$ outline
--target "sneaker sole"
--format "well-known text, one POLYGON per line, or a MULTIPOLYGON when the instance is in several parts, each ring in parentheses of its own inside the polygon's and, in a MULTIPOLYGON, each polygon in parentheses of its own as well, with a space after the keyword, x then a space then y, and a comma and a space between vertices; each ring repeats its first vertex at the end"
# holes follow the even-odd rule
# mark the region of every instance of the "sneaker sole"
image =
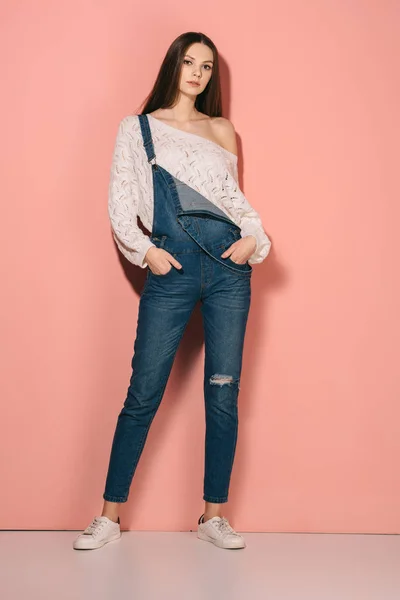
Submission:
POLYGON ((223 545, 223 542, 216 539, 211 538, 207 535, 203 533, 200 531, 197 532, 197 537, 202 540, 205 541, 212 543, 217 546, 224 549, 241 549, 246 547, 246 543, 243 543, 243 545, 237 546, 227 546, 223 545))
POLYGON ((102 547, 108 543, 114 542, 119 540, 121 537, 121 532, 120 532, 116 534, 115 534, 110 538, 109 539, 97 542, 97 544, 91 546, 81 547, 78 545, 75 546, 75 542, 74 541, 73 548, 73 549, 78 550, 88 550, 97 549, 102 547))

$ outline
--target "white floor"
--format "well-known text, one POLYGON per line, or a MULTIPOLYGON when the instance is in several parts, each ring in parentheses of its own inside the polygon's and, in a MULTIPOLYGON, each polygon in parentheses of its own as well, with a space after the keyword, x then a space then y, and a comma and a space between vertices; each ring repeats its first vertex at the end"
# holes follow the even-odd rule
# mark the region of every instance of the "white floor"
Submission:
POLYGON ((72 549, 72 542, 79 531, 1 531, 0 536, 0 591, 2 600, 76 600, 80 599, 101 600, 133 599, 138 600, 370 600, 400 600, 400 535, 243 533, 248 547, 238 550, 223 550, 210 543, 197 539, 195 532, 171 532, 123 531, 120 539, 96 550, 80 551, 72 549))

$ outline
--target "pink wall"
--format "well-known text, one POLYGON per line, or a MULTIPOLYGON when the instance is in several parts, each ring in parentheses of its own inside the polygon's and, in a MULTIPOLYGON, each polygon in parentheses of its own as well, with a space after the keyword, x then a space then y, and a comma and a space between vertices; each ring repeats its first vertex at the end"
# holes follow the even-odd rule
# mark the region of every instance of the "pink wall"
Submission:
MULTIPOLYGON (((182 32, 195 29, 210 35, 221 52, 226 115, 233 120, 239 136, 241 185, 249 200, 261 214, 274 248, 268 260, 254 267, 252 305, 246 341, 240 398, 240 431, 226 514, 238 530, 400 533, 399 426, 399 200, 399 3, 342 0, 265 2, 263 8, 254 0, 239 12, 228 2, 203 1, 200 10, 182 8, 182 2, 134 3, 127 1, 94 3, 80 2, 9 2, 1 17, 2 94, 3 222, 2 233, 2 399, 0 527, 18 529, 81 529, 100 511, 113 432, 129 380, 139 298, 144 272, 135 267, 124 272, 111 236, 107 212, 107 189, 112 150, 119 118, 136 111, 150 89, 169 43, 182 32)), ((126 503, 121 510, 123 528, 185 530, 194 528, 202 507, 204 432, 202 323, 198 310, 182 341, 164 399, 153 425, 126 503)))

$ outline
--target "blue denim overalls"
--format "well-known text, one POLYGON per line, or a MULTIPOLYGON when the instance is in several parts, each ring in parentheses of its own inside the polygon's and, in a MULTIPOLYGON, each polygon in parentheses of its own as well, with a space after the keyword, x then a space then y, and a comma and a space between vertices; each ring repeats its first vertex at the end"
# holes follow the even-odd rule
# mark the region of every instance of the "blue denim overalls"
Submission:
POLYGON ((151 240, 157 247, 166 250, 182 264, 182 270, 172 266, 166 274, 155 274, 147 266, 147 276, 140 298, 131 376, 126 399, 117 420, 103 499, 112 502, 127 502, 131 483, 151 425, 163 396, 179 343, 195 306, 200 301, 203 320, 205 347, 204 390, 206 431, 203 500, 220 504, 227 501, 238 433, 238 400, 244 340, 251 299, 251 280, 252 268, 249 263, 239 264, 220 255, 241 236, 239 227, 216 206, 195 190, 176 178, 157 164, 147 115, 139 115, 141 130, 148 160, 152 167, 154 195, 154 210, 151 240))

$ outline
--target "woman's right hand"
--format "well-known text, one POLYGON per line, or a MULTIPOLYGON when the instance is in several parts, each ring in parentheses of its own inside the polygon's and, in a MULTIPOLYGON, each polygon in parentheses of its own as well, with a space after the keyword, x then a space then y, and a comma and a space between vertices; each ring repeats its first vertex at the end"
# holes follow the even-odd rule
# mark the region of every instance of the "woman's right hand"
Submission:
POLYGON ((179 269, 183 266, 167 251, 162 248, 159 248, 155 246, 151 246, 145 255, 145 261, 148 265, 152 273, 158 275, 165 275, 172 269, 172 265, 179 269))

